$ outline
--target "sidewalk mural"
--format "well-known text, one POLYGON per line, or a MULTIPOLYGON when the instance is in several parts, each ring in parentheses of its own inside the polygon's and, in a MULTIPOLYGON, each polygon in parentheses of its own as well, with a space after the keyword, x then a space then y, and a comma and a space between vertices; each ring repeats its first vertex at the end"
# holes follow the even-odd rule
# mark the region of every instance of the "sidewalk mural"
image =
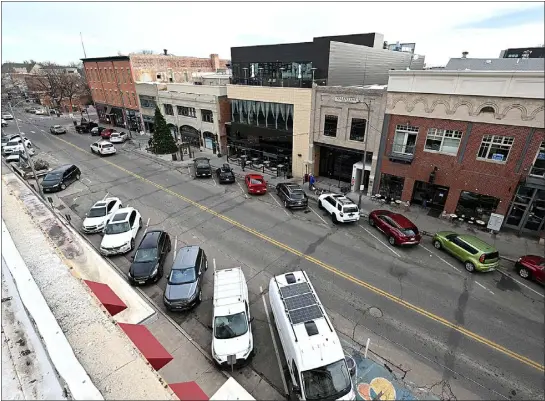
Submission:
POLYGON ((368 401, 375 400, 387 401, 400 400, 417 400, 417 398, 408 390, 399 384, 394 374, 389 371, 384 367, 368 359, 363 358, 361 354, 357 352, 347 354, 353 358, 356 365, 353 380, 356 393, 356 399, 368 401))

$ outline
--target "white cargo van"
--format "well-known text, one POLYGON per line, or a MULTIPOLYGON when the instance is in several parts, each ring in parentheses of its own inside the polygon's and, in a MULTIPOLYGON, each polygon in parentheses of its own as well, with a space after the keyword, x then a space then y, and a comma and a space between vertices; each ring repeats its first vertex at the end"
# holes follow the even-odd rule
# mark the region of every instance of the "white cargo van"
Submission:
POLYGON ((354 400, 356 396, 353 387, 349 369, 345 360, 345 355, 337 335, 318 297, 305 272, 301 271, 296 271, 271 278, 269 286, 269 298, 275 322, 283 348, 293 385, 292 390, 301 400, 354 400))
POLYGON ((247 284, 241 267, 229 268, 231 269, 218 270, 214 272, 214 295, 212 327, 213 331, 212 344, 212 356, 219 365, 229 366, 231 360, 237 365, 243 365, 253 353, 253 339, 251 323, 253 319, 250 315, 247 284))

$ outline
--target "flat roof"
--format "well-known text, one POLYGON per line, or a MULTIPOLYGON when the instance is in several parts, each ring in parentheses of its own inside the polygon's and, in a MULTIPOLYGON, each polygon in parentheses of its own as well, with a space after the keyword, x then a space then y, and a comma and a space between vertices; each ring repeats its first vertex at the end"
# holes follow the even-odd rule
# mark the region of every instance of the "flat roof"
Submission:
POLYGON ((104 57, 86 58, 79 59, 82 61, 85 62, 90 62, 111 61, 129 61, 131 57, 127 56, 108 56, 104 57))

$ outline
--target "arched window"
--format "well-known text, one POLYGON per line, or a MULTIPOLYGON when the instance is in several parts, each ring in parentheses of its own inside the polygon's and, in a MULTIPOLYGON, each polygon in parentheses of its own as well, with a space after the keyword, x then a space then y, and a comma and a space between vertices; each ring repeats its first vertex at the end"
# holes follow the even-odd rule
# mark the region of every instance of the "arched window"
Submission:
POLYGON ((493 107, 489 106, 485 106, 480 109, 479 114, 488 113, 495 114, 495 111, 493 107))

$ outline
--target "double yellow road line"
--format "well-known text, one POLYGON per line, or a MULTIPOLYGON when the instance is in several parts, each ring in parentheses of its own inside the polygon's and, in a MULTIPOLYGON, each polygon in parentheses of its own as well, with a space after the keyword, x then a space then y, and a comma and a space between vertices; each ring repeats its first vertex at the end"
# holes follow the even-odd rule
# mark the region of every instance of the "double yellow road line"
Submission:
MULTIPOLYGON (((428 311, 410 303, 381 289, 361 280, 317 259, 257 231, 184 196, 150 180, 124 168, 108 160, 104 159, 103 161, 112 166, 136 178, 153 186, 162 191, 196 207, 232 225, 288 252, 302 258, 323 268, 328 271, 346 279, 351 282, 367 289, 392 301, 410 310, 428 318, 463 335, 521 362, 531 367, 541 371, 545 371, 544 365, 534 361, 524 356, 514 352, 498 344, 428 311)), ((63 139, 56 137, 55 138, 80 151, 87 153, 85 150, 63 139)))

